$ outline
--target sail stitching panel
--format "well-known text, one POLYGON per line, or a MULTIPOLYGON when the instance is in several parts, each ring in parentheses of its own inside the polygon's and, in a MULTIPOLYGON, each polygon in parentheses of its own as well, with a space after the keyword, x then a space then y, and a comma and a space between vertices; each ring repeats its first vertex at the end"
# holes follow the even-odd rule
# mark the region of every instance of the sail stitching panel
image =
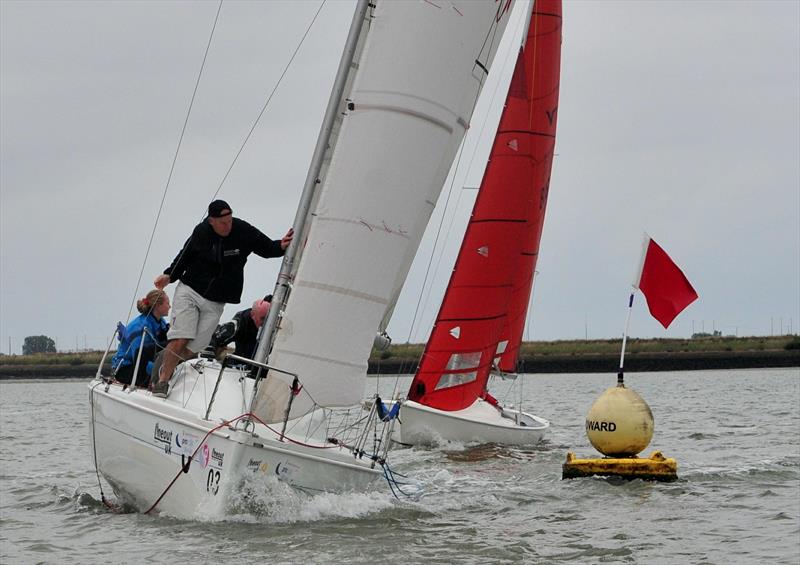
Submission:
POLYGON ((446 322, 450 323, 454 322, 473 321, 488 321, 501 319, 506 315, 502 314, 502 315, 491 316, 481 317, 463 317, 441 318, 440 317, 439 322, 446 322))
POLYGON ((363 371, 367 364, 356 364, 347 362, 324 356, 313 355, 306 352, 298 352, 278 347, 274 347, 274 351, 284 354, 304 359, 310 359, 338 365, 363 371))
MULTIPOLYGON (((453 131, 453 127, 450 125, 434 117, 421 112, 397 106, 379 105, 361 104, 357 107, 361 110, 376 110, 400 114, 410 116, 432 124, 444 130, 450 135, 453 131)), ((456 123, 466 123, 462 120, 458 119, 456 123)))
POLYGON ((295 287, 304 287, 340 295, 359 299, 383 305, 388 304, 388 299, 351 289, 333 285, 306 280, 301 280, 294 283, 295 287))

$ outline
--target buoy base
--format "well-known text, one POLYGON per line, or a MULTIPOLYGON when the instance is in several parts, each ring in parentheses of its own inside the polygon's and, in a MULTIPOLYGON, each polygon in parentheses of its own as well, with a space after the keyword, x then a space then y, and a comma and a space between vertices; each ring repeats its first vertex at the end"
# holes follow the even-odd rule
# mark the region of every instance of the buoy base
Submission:
POLYGON ((562 468, 562 479, 567 479, 594 476, 612 476, 627 479, 637 479, 669 482, 677 479, 677 461, 672 458, 665 458, 660 451, 656 451, 648 458, 633 457, 625 458, 614 458, 610 457, 590 459, 577 459, 573 453, 567 452, 567 459, 562 468))

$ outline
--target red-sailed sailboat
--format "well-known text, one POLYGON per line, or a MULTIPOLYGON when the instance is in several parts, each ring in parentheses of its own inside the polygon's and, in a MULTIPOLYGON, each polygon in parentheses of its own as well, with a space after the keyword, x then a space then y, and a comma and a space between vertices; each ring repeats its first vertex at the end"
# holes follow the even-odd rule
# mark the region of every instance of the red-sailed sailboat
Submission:
POLYGON ((400 427, 395 439, 405 444, 428 443, 439 440, 509 444, 531 444, 540 442, 550 424, 545 419, 513 409, 503 408, 487 391, 488 378, 494 373, 515 373, 537 260, 554 155, 559 86, 562 21, 561 0, 536 0, 533 4, 496 136, 473 210, 441 308, 417 372, 400 410, 400 427))

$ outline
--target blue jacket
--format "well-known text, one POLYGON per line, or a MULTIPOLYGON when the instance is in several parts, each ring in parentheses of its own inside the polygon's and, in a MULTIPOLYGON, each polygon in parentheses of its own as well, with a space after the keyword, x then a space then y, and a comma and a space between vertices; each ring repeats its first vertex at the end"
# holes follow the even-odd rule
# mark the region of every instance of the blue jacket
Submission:
POLYGON ((169 325, 166 318, 158 319, 149 314, 141 314, 129 322, 125 329, 124 334, 120 336, 120 343, 116 353, 112 359, 112 368, 114 369, 135 364, 139 349, 142 344, 145 348, 157 345, 163 347, 166 343, 166 335, 169 325), (146 327, 147 332, 143 332, 146 327), (144 342, 142 337, 144 333, 144 342))

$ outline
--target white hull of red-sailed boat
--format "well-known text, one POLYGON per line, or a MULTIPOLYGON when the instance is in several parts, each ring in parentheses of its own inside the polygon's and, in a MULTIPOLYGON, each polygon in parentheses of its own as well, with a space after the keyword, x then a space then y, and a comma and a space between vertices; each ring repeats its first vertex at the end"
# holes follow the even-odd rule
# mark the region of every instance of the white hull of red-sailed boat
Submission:
POLYGON ((225 514, 243 482, 248 481, 251 488, 268 490, 279 480, 308 493, 364 491, 384 480, 381 466, 368 458, 357 458, 345 445, 332 445, 318 422, 311 418, 290 420, 281 440, 283 424, 267 425, 244 417, 254 381, 239 369, 226 369, 214 396, 214 391, 221 367, 218 363, 196 360, 179 366, 168 399, 158 398, 145 389, 129 389, 118 383, 109 384, 98 378, 90 384, 94 422, 92 442, 98 470, 112 487, 119 501, 143 512, 152 509, 175 517, 220 516, 225 514))
POLYGON ((385 329, 433 209, 466 130, 508 20, 511 1, 482 0, 441 7, 434 3, 359 0, 293 223, 294 239, 284 255, 269 314, 261 330, 254 360, 241 360, 260 370, 254 380, 235 369, 226 370, 203 361, 182 364, 164 401, 143 390, 128 391, 99 377, 91 384, 93 443, 99 470, 123 500, 141 509, 187 516, 208 509, 225 512, 240 481, 254 476, 267 481, 274 477, 307 491, 364 490, 388 470, 385 459, 393 423, 379 421, 374 405, 367 415, 361 412, 368 358, 376 335, 385 329))
POLYGON ((394 441, 406 445, 439 445, 449 442, 455 442, 464 444, 479 443, 492 443, 504 445, 534 445, 541 442, 549 427, 549 422, 537 416, 509 408, 496 407, 482 399, 478 399, 470 406, 458 411, 445 411, 436 409, 411 401, 406 401, 402 404, 400 423, 394 429, 394 441))
POLYGON ((488 390, 490 375, 515 373, 535 273, 554 154, 559 87, 561 36, 561 0, 537 0, 531 5, 524 43, 520 49, 499 126, 469 223, 435 324, 405 402, 400 409, 400 442, 409 444, 439 440, 525 444, 540 442, 549 426, 548 420, 498 406, 488 390))

